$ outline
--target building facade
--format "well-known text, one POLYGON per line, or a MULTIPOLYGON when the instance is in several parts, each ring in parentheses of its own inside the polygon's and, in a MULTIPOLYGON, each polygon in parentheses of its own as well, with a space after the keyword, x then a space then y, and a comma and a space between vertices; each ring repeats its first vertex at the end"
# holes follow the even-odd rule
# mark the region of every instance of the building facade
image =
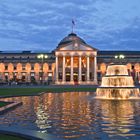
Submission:
POLYGON ((126 59, 123 59, 123 63, 127 65, 129 73, 133 77, 136 82, 140 81, 139 79, 140 75, 140 51, 101 51, 89 45, 82 39, 74 33, 68 34, 68 36, 61 40, 56 49, 49 53, 43 52, 24 51, 18 52, 8 52, 0 51, 0 84, 11 83, 15 82, 19 84, 24 83, 41 84, 39 83, 48 84, 99 84, 102 76, 106 73, 106 69, 109 64, 117 61, 113 58, 117 55, 124 55, 126 59))

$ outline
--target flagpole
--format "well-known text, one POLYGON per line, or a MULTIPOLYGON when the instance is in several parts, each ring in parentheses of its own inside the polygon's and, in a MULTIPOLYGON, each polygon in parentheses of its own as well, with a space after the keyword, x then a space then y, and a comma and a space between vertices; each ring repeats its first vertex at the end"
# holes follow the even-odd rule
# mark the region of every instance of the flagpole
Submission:
POLYGON ((74 33, 74 28, 75 22, 72 18, 72 33, 74 33))
POLYGON ((72 25, 72 32, 73 34, 73 29, 74 27, 72 23, 72 25))
POLYGON ((73 32, 73 21, 72 23, 72 34, 73 32))

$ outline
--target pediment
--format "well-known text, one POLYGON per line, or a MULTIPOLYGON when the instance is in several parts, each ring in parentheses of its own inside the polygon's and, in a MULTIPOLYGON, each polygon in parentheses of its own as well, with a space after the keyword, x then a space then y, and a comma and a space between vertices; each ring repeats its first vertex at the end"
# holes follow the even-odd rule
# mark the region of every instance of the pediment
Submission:
POLYGON ((62 46, 57 49, 57 50, 62 51, 62 50, 65 51, 63 50, 67 51, 71 51, 75 50, 86 51, 93 50, 91 51, 95 50, 94 51, 98 49, 95 49, 88 45, 80 44, 74 43, 76 44, 70 44, 66 46, 62 46))

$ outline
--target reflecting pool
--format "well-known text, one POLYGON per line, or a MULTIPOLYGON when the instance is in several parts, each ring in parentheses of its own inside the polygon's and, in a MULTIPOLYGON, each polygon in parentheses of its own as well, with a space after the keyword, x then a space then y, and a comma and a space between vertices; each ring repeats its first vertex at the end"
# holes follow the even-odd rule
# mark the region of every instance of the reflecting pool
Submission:
POLYGON ((48 133, 60 137, 67 139, 73 139, 100 140, 104 139, 109 140, 140 140, 140 100, 130 100, 132 101, 125 100, 121 101, 117 100, 95 100, 93 97, 95 93, 85 92, 67 92, 65 93, 49 93, 43 94, 39 96, 19 97, 0 99, 6 101, 22 101, 23 105, 18 107, 14 110, 10 111, 3 115, 0 115, 0 126, 4 125, 5 126, 17 126, 25 128, 39 131, 43 133, 48 133))

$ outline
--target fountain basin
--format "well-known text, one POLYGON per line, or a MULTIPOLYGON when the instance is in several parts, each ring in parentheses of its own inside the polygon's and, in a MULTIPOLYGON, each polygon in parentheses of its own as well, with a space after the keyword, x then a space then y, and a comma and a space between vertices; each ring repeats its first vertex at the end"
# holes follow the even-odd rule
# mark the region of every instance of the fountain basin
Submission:
POLYGON ((123 86, 128 87, 133 87, 134 85, 133 78, 130 76, 122 76, 118 75, 120 76, 108 76, 110 77, 106 76, 108 77, 104 76, 102 79, 102 84, 100 85, 104 87, 105 85, 105 87, 108 86, 106 87, 112 86, 110 87, 114 86, 119 87, 125 87, 123 86))
POLYGON ((101 85, 96 91, 95 98, 102 99, 106 99, 121 100, 136 99, 140 99, 140 95, 139 88, 137 88, 134 86, 134 82, 132 76, 131 77, 128 73, 127 66, 122 64, 112 64, 114 65, 109 65, 107 68, 107 72, 105 76, 102 79, 101 85))
POLYGON ((136 99, 140 99, 139 89, 138 88, 130 87, 126 88, 128 87, 99 87, 98 89, 97 87, 96 94, 95 98, 102 99, 110 99, 121 100, 136 99))

